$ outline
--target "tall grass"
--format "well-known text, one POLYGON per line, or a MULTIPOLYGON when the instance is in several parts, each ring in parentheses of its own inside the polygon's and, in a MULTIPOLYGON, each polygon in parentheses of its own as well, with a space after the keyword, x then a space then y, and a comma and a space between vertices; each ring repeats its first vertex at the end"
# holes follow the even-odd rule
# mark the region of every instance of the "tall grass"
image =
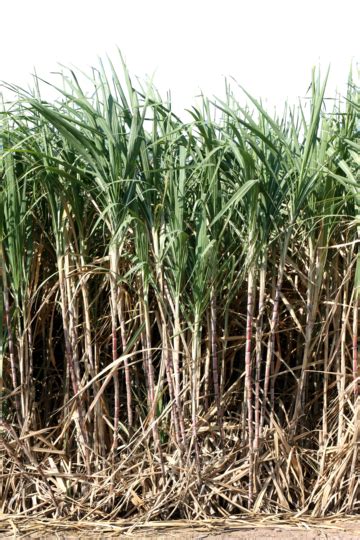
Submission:
POLYGON ((315 516, 360 511, 358 319, 360 276, 360 172, 359 90, 350 80, 345 109, 335 100, 330 107, 324 99, 326 82, 313 77, 310 100, 296 108, 286 108, 282 117, 268 114, 260 103, 248 96, 251 109, 240 106, 229 89, 224 99, 190 108, 191 121, 184 123, 151 86, 137 91, 124 64, 119 71, 111 66, 92 71, 91 90, 80 87, 80 76, 71 71, 64 74, 58 100, 51 104, 42 99, 37 83, 33 94, 12 88, 16 95, 1 115, 0 265, 2 290, 1 329, 3 494, 2 511, 94 518, 143 515, 149 518, 201 518, 247 512, 305 512, 315 516))

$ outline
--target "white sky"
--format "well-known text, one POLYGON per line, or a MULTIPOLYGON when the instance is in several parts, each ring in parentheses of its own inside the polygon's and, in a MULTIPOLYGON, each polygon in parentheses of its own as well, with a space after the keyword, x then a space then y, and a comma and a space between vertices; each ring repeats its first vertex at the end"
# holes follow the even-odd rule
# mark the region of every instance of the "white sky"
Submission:
POLYGON ((360 53, 360 0, 132 0, 2 0, 0 7, 0 80, 27 86, 34 67, 40 76, 49 80, 49 72, 59 70, 58 64, 74 65, 83 69, 97 64, 97 57, 116 56, 115 46, 120 47, 132 74, 144 79, 155 74, 155 84, 163 95, 169 88, 178 110, 192 105, 201 88, 207 96, 224 95, 224 76, 232 76, 252 94, 257 97, 268 98, 269 105, 280 105, 287 97, 292 101, 305 94, 311 78, 311 67, 320 65, 324 74, 330 62, 331 72, 327 95, 333 95, 336 89, 344 91, 351 62, 356 71, 359 67, 360 53))

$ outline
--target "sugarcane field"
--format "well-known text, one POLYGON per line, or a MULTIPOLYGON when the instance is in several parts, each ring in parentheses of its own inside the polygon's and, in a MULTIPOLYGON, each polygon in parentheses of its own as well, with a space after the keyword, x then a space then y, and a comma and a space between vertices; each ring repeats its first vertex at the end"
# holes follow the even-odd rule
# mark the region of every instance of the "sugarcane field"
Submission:
POLYGON ((360 88, 356 69, 349 73, 346 95, 327 97, 327 69, 309 69, 306 98, 274 112, 244 87, 227 80, 223 94, 215 97, 202 94, 195 104, 188 103, 186 118, 174 111, 170 95, 163 97, 152 81, 137 81, 120 52, 84 72, 69 67, 45 81, 39 72, 28 90, 6 81, 0 114, 0 368, 1 538, 102 538, 133 535, 139 538, 360 538, 360 372, 359 361, 360 231, 360 88), (45 86, 51 88, 52 99, 43 96, 45 86))

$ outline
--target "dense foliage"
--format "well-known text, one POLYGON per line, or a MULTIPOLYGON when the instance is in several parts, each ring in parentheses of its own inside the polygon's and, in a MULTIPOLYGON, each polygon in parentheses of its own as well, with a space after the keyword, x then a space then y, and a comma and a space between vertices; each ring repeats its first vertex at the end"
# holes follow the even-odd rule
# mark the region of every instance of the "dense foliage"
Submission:
POLYGON ((75 516, 144 516, 151 518, 223 516, 246 511, 271 512, 303 511, 317 515, 360 511, 358 320, 360 273, 360 173, 359 90, 351 81, 346 99, 324 101, 325 86, 313 77, 310 99, 295 108, 286 107, 281 117, 270 115, 249 95, 250 109, 239 106, 229 88, 225 99, 190 109, 192 120, 184 123, 150 85, 144 90, 136 90, 124 65, 119 73, 111 66, 94 70, 83 91, 75 72, 65 73, 57 100, 50 104, 41 98, 38 84, 32 94, 13 88, 16 94, 1 115, 0 209, 1 305, 2 439, 3 511, 75 516))

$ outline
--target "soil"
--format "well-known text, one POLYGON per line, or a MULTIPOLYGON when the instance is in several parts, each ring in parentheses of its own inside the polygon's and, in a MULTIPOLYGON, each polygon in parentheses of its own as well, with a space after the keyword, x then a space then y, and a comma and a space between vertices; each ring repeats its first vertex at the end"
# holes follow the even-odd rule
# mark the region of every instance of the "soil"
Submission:
POLYGON ((234 539, 265 540, 360 540, 360 519, 350 518, 339 521, 311 520, 311 522, 301 521, 294 526, 289 523, 273 523, 264 527, 264 523, 253 521, 247 525, 244 521, 238 523, 229 521, 218 524, 203 522, 194 523, 192 527, 182 521, 180 526, 175 522, 147 524, 137 529, 123 524, 100 522, 71 524, 58 522, 54 524, 34 520, 34 522, 28 521, 24 524, 15 519, 8 518, 6 523, 0 523, 0 538, 18 538, 25 539, 62 540, 125 538, 132 538, 136 540, 167 540, 171 539, 190 540, 230 540, 234 539))
MULTIPOLYGON (((251 540, 269 540, 273 539, 280 540, 360 540, 360 523, 356 530, 330 530, 326 529, 306 530, 300 530, 297 528, 283 530, 279 528, 270 529, 266 528, 260 528, 237 531, 222 531, 215 534, 199 533, 186 533, 182 530, 169 532, 166 534, 151 536, 136 535, 132 536, 119 534, 116 538, 133 538, 136 540, 167 540, 171 539, 192 540, 230 540, 234 539, 251 540)), ((83 533, 79 535, 58 535, 42 536, 46 540, 79 540, 79 538, 101 539, 114 538, 114 536, 102 535, 91 535, 83 533)), ((32 538, 30 535, 21 538, 32 538)))

